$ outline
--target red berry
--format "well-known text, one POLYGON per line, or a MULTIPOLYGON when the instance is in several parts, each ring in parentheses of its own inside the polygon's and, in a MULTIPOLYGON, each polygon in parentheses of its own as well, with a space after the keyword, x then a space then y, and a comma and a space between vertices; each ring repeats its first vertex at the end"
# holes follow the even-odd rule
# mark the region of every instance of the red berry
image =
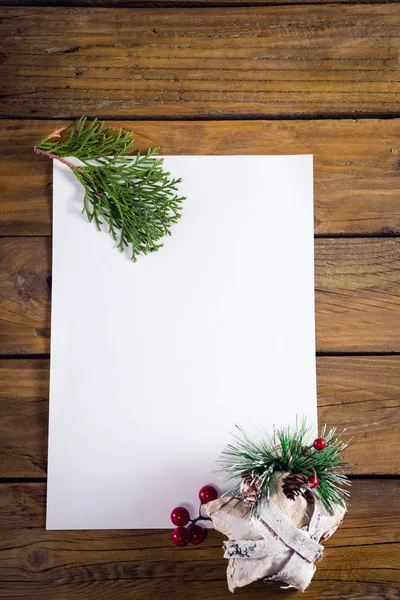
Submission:
POLYGON ((204 541, 206 533, 205 529, 197 524, 193 524, 188 528, 190 536, 190 543, 196 545, 200 544, 204 541))
POLYGON ((189 513, 187 509, 183 507, 176 507, 171 513, 171 517, 170 517, 173 524, 177 526, 184 526, 189 522, 190 518, 190 517, 189 513))
POLYGON ((190 538, 189 530, 186 528, 182 526, 178 526, 173 530, 171 535, 173 543, 177 546, 185 546, 189 544, 190 538))
POLYGON ((205 485, 207 486, 202 487, 199 492, 199 498, 201 502, 201 504, 205 504, 218 498, 218 492, 215 487, 210 485, 205 485))
POLYGON ((314 440, 313 445, 316 450, 319 451, 323 450, 326 446, 326 441, 325 439, 321 437, 314 440))
POLYGON ((317 488, 319 484, 319 482, 318 478, 314 475, 311 476, 307 478, 309 479, 307 481, 310 487, 313 489, 317 488))

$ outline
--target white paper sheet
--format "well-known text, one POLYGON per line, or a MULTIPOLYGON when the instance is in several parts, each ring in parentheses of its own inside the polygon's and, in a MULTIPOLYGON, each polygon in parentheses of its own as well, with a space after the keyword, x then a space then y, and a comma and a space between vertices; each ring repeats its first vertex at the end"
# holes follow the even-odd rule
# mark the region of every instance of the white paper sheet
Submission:
POLYGON ((83 190, 66 166, 54 163, 54 214, 50 413, 47 529, 100 529, 172 527, 168 518, 173 507, 183 504, 198 510, 198 489, 209 482, 223 488, 215 463, 237 423, 251 433, 293 423, 304 414, 310 423, 316 423, 316 379, 315 375, 312 156, 166 156, 165 165, 174 175, 184 178, 179 191, 187 196, 182 218, 159 252, 139 259, 136 265, 115 249, 115 243, 107 233, 100 232, 81 215, 83 190))

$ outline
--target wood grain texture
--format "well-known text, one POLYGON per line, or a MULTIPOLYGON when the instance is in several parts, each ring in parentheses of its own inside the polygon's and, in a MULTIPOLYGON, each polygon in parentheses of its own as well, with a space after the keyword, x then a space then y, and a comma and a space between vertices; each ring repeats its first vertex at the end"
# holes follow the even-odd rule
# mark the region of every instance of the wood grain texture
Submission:
POLYGON ((48 279, 51 274, 50 267, 51 241, 45 238, 1 238, 0 243, 0 353, 3 347, 3 353, 15 353, 20 354, 49 352, 50 330, 50 291, 48 279))
POLYGON ((0 115, 26 117, 38 116, 62 118, 81 115, 83 109, 88 115, 136 117, 154 116, 235 117, 241 115, 360 115, 394 114, 398 113, 400 30, 400 15, 397 4, 339 6, 322 4, 305 6, 279 6, 201 9, 144 10, 87 8, 3 8, 0 25, 1 93, 0 115))
MULTIPOLYGON (((43 484, 2 484, 0 488, 0 549, 2 559, 0 563, 0 598, 82 599, 137 598, 154 600, 168 597, 173 593, 175 598, 206 598, 227 599, 231 597, 226 587, 225 576, 226 562, 222 558, 221 544, 223 537, 216 532, 211 532, 204 546, 177 549, 171 546, 169 531, 119 531, 57 532, 44 530, 45 488, 43 484)), ((328 598, 398 599, 400 582, 398 566, 399 550, 400 508, 398 501, 400 486, 397 480, 356 480, 352 485, 353 504, 341 527, 327 543, 324 558, 318 565, 314 581, 303 597, 307 599, 328 598)), ((260 583, 238 591, 242 598, 282 597, 284 593, 277 587, 267 587, 260 583)), ((285 592, 285 597, 294 598, 293 593, 285 592)))
POLYGON ((400 286, 400 239, 373 239, 316 239, 315 250, 316 329, 317 350, 324 352, 400 352, 400 346, 400 286))
MULTIPOLYGON (((354 437, 357 442, 348 448, 347 460, 355 465, 352 472, 356 474, 400 474, 400 459, 398 453, 393 451, 400 437, 400 356, 388 357, 317 357, 317 368, 319 421, 328 425, 347 428, 348 438, 354 437)), ((49 378, 49 361, 45 359, 26 359, 22 360, 0 360, 0 477, 42 477, 46 476, 49 378)))
POLYGON ((0 477, 42 477, 46 475, 47 459, 47 442, 49 383, 49 360, 0 360, 0 477))
MULTIPOLYGON (((5 600, 17 599, 22 600, 129 600, 136 598, 143 600, 163 600, 170 597, 176 600, 203 600, 207 597, 216 600, 232 600, 225 581, 200 579, 190 582, 178 578, 164 579, 130 580, 119 578, 105 582, 97 582, 62 584, 45 584, 30 582, 0 583, 0 599, 5 600)), ((399 600, 398 583, 393 581, 381 582, 349 581, 313 581, 311 587, 301 596, 302 600, 399 600)), ((278 587, 278 584, 269 584, 257 583, 239 591, 241 600, 274 600, 275 598, 291 600, 297 600, 298 594, 278 587)), ((196 563, 186 563, 189 569, 196 563)))
MULTIPOLYGON (((17 118, 0 120, 0 189, 2 193, 0 229, 0 238, 0 354, 16 356, 0 362, 0 600, 163 600, 170 597, 179 600, 229 600, 219 533, 211 532, 204 546, 175 549, 170 542, 170 531, 115 531, 63 532, 45 531, 45 484, 11 482, 16 477, 42 478, 46 476, 49 360, 17 356, 49 353, 51 245, 51 235, 51 164, 31 153, 34 143, 66 119, 85 114, 123 119, 170 118, 175 122, 150 121, 122 122, 123 127, 136 129, 138 149, 159 144, 165 154, 315 154, 315 232, 319 235, 396 235, 400 233, 400 119, 369 119, 365 116, 397 116, 399 92, 400 13, 396 3, 352 5, 346 0, 327 5, 327 0, 252 0, 253 7, 233 6, 242 0, 217 0, 224 8, 183 8, 194 4, 214 4, 214 0, 190 0, 174 5, 176 0, 153 0, 161 9, 130 9, 116 7, 145 5, 147 0, 51 0, 54 8, 18 7, 0 9, 0 116, 17 118), (259 116, 281 120, 263 121, 225 120, 259 116), (331 117, 336 120, 287 120, 296 117, 331 117), (176 121, 180 118, 226 119, 222 121, 176 121), (362 115, 362 121, 336 118, 362 115), (113 9, 98 8, 105 3, 113 9)), ((316 239, 316 305, 317 349, 321 352, 400 352, 399 287, 399 238, 316 239)), ((328 546, 304 600, 400 600, 400 479, 355 479, 350 512, 328 546)), ((400 437, 399 399, 400 356, 321 356, 317 358, 319 418, 330 426, 346 427, 357 442, 346 453, 357 475, 397 475, 400 471, 397 448, 400 437)), ((260 583, 237 592, 242 599, 297 598, 299 594, 260 583)), ((0 4, 37 4, 38 0, 0 0, 0 4)), ((285 244, 285 223, 280 223, 282 240, 285 244)))
MULTIPOLYGON (((151 146, 160 146, 164 154, 314 154, 315 198, 315 232, 320 235, 329 234, 400 234, 400 119, 393 120, 331 121, 227 121, 201 122, 118 122, 109 124, 135 130, 137 148, 143 150, 151 146)), ((3 191, 2 206, 0 213, 0 235, 49 235, 51 230, 52 167, 50 161, 31 152, 35 142, 66 122, 0 120, 0 139, 4 140, 0 147, 0 187, 3 191)), ((281 226, 283 235, 286 227, 282 222, 281 226)))
MULTIPOLYGON (((400 352, 400 286, 400 238, 342 239, 321 239, 315 240, 316 324, 317 350, 321 352, 400 352)), ((50 295, 49 286, 51 241, 47 238, 0 238, 0 355, 11 354, 49 353, 50 295)))
MULTIPOLYGON (((344 4, 355 3, 354 0, 244 0, 0 0, 0 6, 45 6, 56 7, 68 6, 102 8, 124 8, 128 7, 137 8, 149 7, 164 8, 186 8, 202 6, 209 8, 220 7, 244 6, 293 5, 299 5, 303 6, 319 4, 344 4)), ((385 4, 398 2, 396 0, 357 0, 357 4, 385 4)))
POLYGON ((346 428, 347 434, 355 440, 353 445, 348 448, 346 456, 350 463, 355 464, 353 472, 359 474, 400 474, 400 458, 398 453, 393 451, 400 439, 400 356, 369 357, 344 356, 346 357, 317 357, 317 376, 318 416, 320 425, 325 423, 330 427, 346 428))

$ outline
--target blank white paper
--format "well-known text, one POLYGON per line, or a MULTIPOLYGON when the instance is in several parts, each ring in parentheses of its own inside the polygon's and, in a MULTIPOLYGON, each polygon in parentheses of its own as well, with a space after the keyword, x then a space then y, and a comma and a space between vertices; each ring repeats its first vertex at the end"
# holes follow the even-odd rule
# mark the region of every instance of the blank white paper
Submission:
POLYGON ((168 515, 175 506, 184 505, 198 511, 198 489, 208 483, 225 490, 216 462, 237 423, 251 435, 272 431, 273 426, 293 425, 305 415, 310 425, 316 423, 313 238, 313 189, 312 156, 166 156, 165 167, 183 180, 179 192, 186 197, 182 217, 160 251, 131 262, 106 232, 100 232, 81 215, 83 190, 69 168, 54 162, 54 219, 49 454, 47 529, 172 528, 168 515))

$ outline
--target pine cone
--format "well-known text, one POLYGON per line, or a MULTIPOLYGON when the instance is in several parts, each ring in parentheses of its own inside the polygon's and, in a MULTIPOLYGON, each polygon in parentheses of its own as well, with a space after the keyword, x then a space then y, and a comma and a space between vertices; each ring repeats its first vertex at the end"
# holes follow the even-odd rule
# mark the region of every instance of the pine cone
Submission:
POLYGON ((293 500, 300 494, 304 494, 307 490, 307 476, 303 474, 299 473, 294 473, 285 477, 283 480, 282 490, 288 499, 293 500))
POLYGON ((252 471, 246 470, 248 471, 242 471, 240 475, 244 482, 248 484, 251 484, 255 477, 254 474, 254 472, 252 471))
POLYGON ((259 498, 261 483, 260 479, 251 472, 247 471, 242 473, 241 475, 243 479, 241 486, 241 491, 243 502, 246 506, 253 507, 257 502, 259 498))

